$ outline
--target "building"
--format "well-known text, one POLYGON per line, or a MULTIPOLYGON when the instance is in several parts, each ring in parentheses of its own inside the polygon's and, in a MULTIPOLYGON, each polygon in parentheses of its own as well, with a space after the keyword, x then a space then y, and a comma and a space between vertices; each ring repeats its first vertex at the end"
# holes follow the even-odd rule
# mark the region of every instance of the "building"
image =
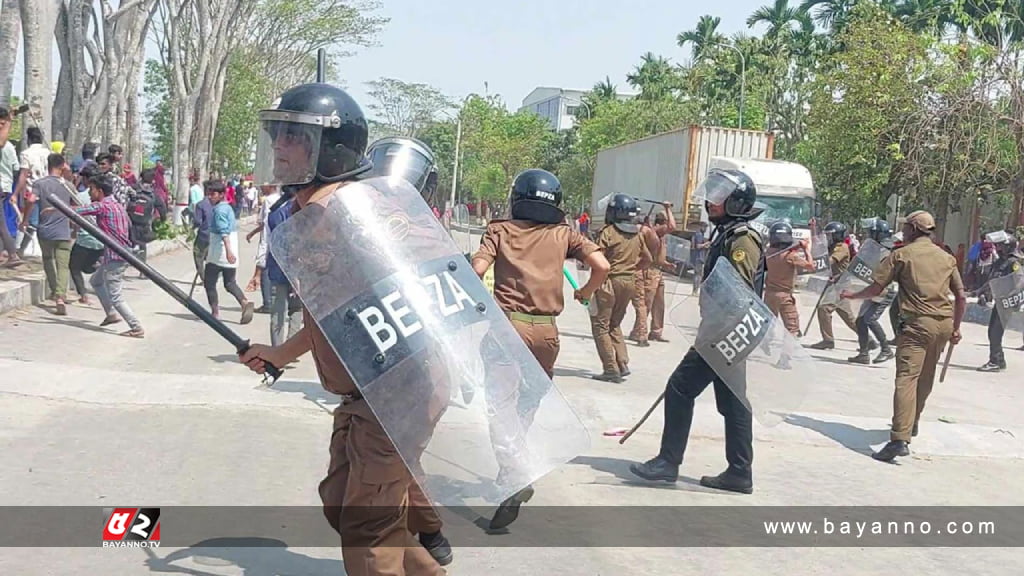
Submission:
MULTIPOLYGON (((584 116, 588 112, 583 101, 586 91, 547 87, 537 87, 524 98, 520 110, 528 110, 546 119, 551 129, 557 131, 567 130, 574 126, 576 113, 579 108, 583 108, 584 116)), ((620 100, 632 96, 627 94, 617 94, 620 100)))

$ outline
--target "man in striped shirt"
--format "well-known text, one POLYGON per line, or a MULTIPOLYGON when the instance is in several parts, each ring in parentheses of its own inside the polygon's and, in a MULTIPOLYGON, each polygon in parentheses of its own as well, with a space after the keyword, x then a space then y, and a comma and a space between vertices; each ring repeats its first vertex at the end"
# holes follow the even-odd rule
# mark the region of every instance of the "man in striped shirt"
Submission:
MULTIPOLYGON (((130 329, 120 335, 135 338, 144 338, 144 332, 141 324, 125 300, 122 291, 124 273, 128 265, 112 248, 106 247, 99 268, 91 277, 90 282, 107 315, 100 325, 105 326, 115 324, 123 320, 128 323, 130 329)), ((129 250, 133 247, 129 237, 130 221, 126 209, 115 197, 115 182, 110 174, 98 174, 89 180, 90 196, 94 203, 76 209, 79 214, 96 218, 97 226, 113 240, 129 250)))

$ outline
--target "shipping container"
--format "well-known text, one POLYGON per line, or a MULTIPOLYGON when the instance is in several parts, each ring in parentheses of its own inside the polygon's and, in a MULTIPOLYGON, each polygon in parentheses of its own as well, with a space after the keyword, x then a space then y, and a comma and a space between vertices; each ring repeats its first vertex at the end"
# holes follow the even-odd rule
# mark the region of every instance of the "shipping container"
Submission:
MULTIPOLYGON (((702 206, 688 203, 693 191, 707 173, 713 157, 772 159, 774 150, 774 135, 766 132, 694 125, 603 150, 597 154, 592 193, 591 214, 595 229, 603 224, 604 208, 600 201, 612 194, 621 193, 656 202, 671 202, 680 231, 693 231, 700 222, 702 206)), ((647 214, 653 205, 648 203, 641 208, 647 214)))

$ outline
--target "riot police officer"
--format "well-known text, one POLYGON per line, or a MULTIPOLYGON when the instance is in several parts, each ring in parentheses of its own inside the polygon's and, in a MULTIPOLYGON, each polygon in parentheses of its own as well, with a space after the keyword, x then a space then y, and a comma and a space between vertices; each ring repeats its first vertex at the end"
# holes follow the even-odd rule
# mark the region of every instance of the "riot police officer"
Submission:
POLYGON ((614 194, 606 208, 605 223, 597 242, 610 266, 608 279, 596 292, 597 313, 591 316, 592 332, 603 369, 602 373, 592 377, 598 380, 617 383, 630 374, 628 353, 622 331, 621 325, 635 291, 634 276, 642 257, 654 261, 645 245, 636 221, 639 211, 637 202, 633 197, 623 194, 614 194))
MULTIPOLYGON (((278 347, 255 344, 239 357, 253 370, 262 374, 266 363, 283 367, 310 351, 324 389, 343 398, 335 412, 328 473, 319 488, 324 514, 331 526, 342 536, 343 561, 349 575, 405 574, 444 575, 440 562, 451 562, 451 547, 439 532, 417 542, 412 531, 424 530, 425 524, 417 525, 409 504, 417 499, 416 482, 347 370, 304 301, 304 326, 297 334, 278 347)), ((256 185, 281 185, 284 198, 294 197, 294 210, 319 209, 338 189, 364 176, 373 168, 366 154, 369 125, 360 107, 344 90, 328 84, 315 83, 296 86, 286 91, 270 110, 261 111, 255 175, 256 185)), ((403 376, 407 381, 428 381, 440 377, 429 361, 409 363, 403 376)), ((428 437, 439 414, 409 414, 410 422, 422 427, 428 437)), ((424 412, 435 409, 425 405, 424 412)))
MULTIPOLYGON (((700 485, 717 489, 752 494, 752 414, 742 401, 716 373, 692 346, 670 377, 665 390, 664 426, 659 455, 643 464, 632 464, 630 470, 644 480, 675 482, 685 453, 693 417, 695 399, 713 382, 718 412, 724 417, 727 470, 718 476, 704 476, 700 485)), ((703 198, 710 221, 715 225, 704 273, 704 279, 713 271, 718 258, 726 258, 758 296, 763 293, 765 266, 762 238, 749 223, 764 211, 755 207, 756 188, 749 176, 738 170, 712 170, 695 194, 696 198, 703 198)))
MULTIPOLYGON (((606 280, 609 265, 596 244, 564 222, 565 216, 561 208, 563 192, 556 176, 541 169, 529 169, 518 174, 512 185, 510 203, 511 220, 492 220, 482 238, 480 247, 472 259, 473 270, 481 277, 494 265, 494 299, 550 379, 554 377, 554 365, 561 348, 556 318, 564 309, 562 268, 567 257, 588 264, 591 270, 590 279, 574 294, 577 300, 588 301, 606 280)), ((487 394, 489 406, 498 407, 510 404, 514 406, 524 430, 528 430, 546 391, 522 389, 522 383, 517 383, 517 389, 506 389, 493 383, 499 379, 488 379, 487 394)), ((490 522, 490 529, 501 529, 512 523, 518 516, 519 507, 533 496, 533 486, 528 486, 502 502, 490 522)), ((501 476, 510 473, 507 463, 499 462, 501 476)), ((500 434, 492 424, 492 439, 500 434)))
MULTIPOLYGON (((995 265, 990 278, 998 278, 1019 272, 1024 264, 1024 257, 1018 249, 1018 239, 1011 233, 1005 233, 996 247, 999 259, 995 265)), ((994 305, 991 313, 988 328, 988 333, 990 352, 988 363, 977 369, 981 372, 998 372, 1006 369, 1006 363, 1002 343, 1005 330, 1002 319, 994 305)), ((994 299, 991 293, 991 287, 987 284, 977 292, 986 291, 990 299, 994 299)))
POLYGON ((426 144, 417 139, 409 137, 386 137, 373 142, 367 149, 366 154, 374 167, 366 173, 365 177, 385 176, 393 178, 401 178, 412 184, 431 208, 437 206, 436 192, 438 179, 438 174, 433 152, 426 144))
MULTIPOLYGON (((862 304, 856 321, 859 349, 858 354, 848 359, 849 362, 859 364, 882 363, 893 359, 895 355, 879 320, 886 309, 892 305, 897 296, 897 283, 892 283, 882 295, 866 301, 862 304), (869 357, 872 333, 882 348, 873 361, 869 357)), ((894 247, 891 229, 887 221, 876 217, 864 223, 868 237, 891 251, 894 247)))
MULTIPOLYGON (((822 341, 808 347, 817 350, 831 350, 835 348, 832 319, 833 312, 838 314, 843 321, 852 331, 857 332, 856 321, 849 302, 841 300, 836 304, 823 304, 817 310, 817 314, 822 341)), ((851 261, 851 251, 844 241, 848 233, 847 225, 834 221, 827 224, 824 231, 829 243, 831 274, 830 283, 834 284, 847 269, 851 261)), ((869 341, 869 348, 873 349, 877 344, 869 341)))
POLYGON ((773 314, 781 318, 786 329, 795 336, 799 336, 799 316, 794 295, 795 279, 799 269, 814 270, 814 260, 811 254, 809 241, 795 241, 792 227, 787 221, 773 223, 769 229, 769 253, 766 259, 766 281, 764 301, 773 314))

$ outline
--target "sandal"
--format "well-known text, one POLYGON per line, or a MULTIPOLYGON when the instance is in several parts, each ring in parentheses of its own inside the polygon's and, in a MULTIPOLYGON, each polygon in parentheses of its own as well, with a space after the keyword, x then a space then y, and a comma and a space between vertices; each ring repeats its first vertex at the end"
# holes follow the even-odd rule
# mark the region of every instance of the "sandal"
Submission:
POLYGON ((134 329, 124 332, 120 334, 121 336, 140 339, 144 338, 145 333, 143 329, 139 328, 140 329, 134 329))

